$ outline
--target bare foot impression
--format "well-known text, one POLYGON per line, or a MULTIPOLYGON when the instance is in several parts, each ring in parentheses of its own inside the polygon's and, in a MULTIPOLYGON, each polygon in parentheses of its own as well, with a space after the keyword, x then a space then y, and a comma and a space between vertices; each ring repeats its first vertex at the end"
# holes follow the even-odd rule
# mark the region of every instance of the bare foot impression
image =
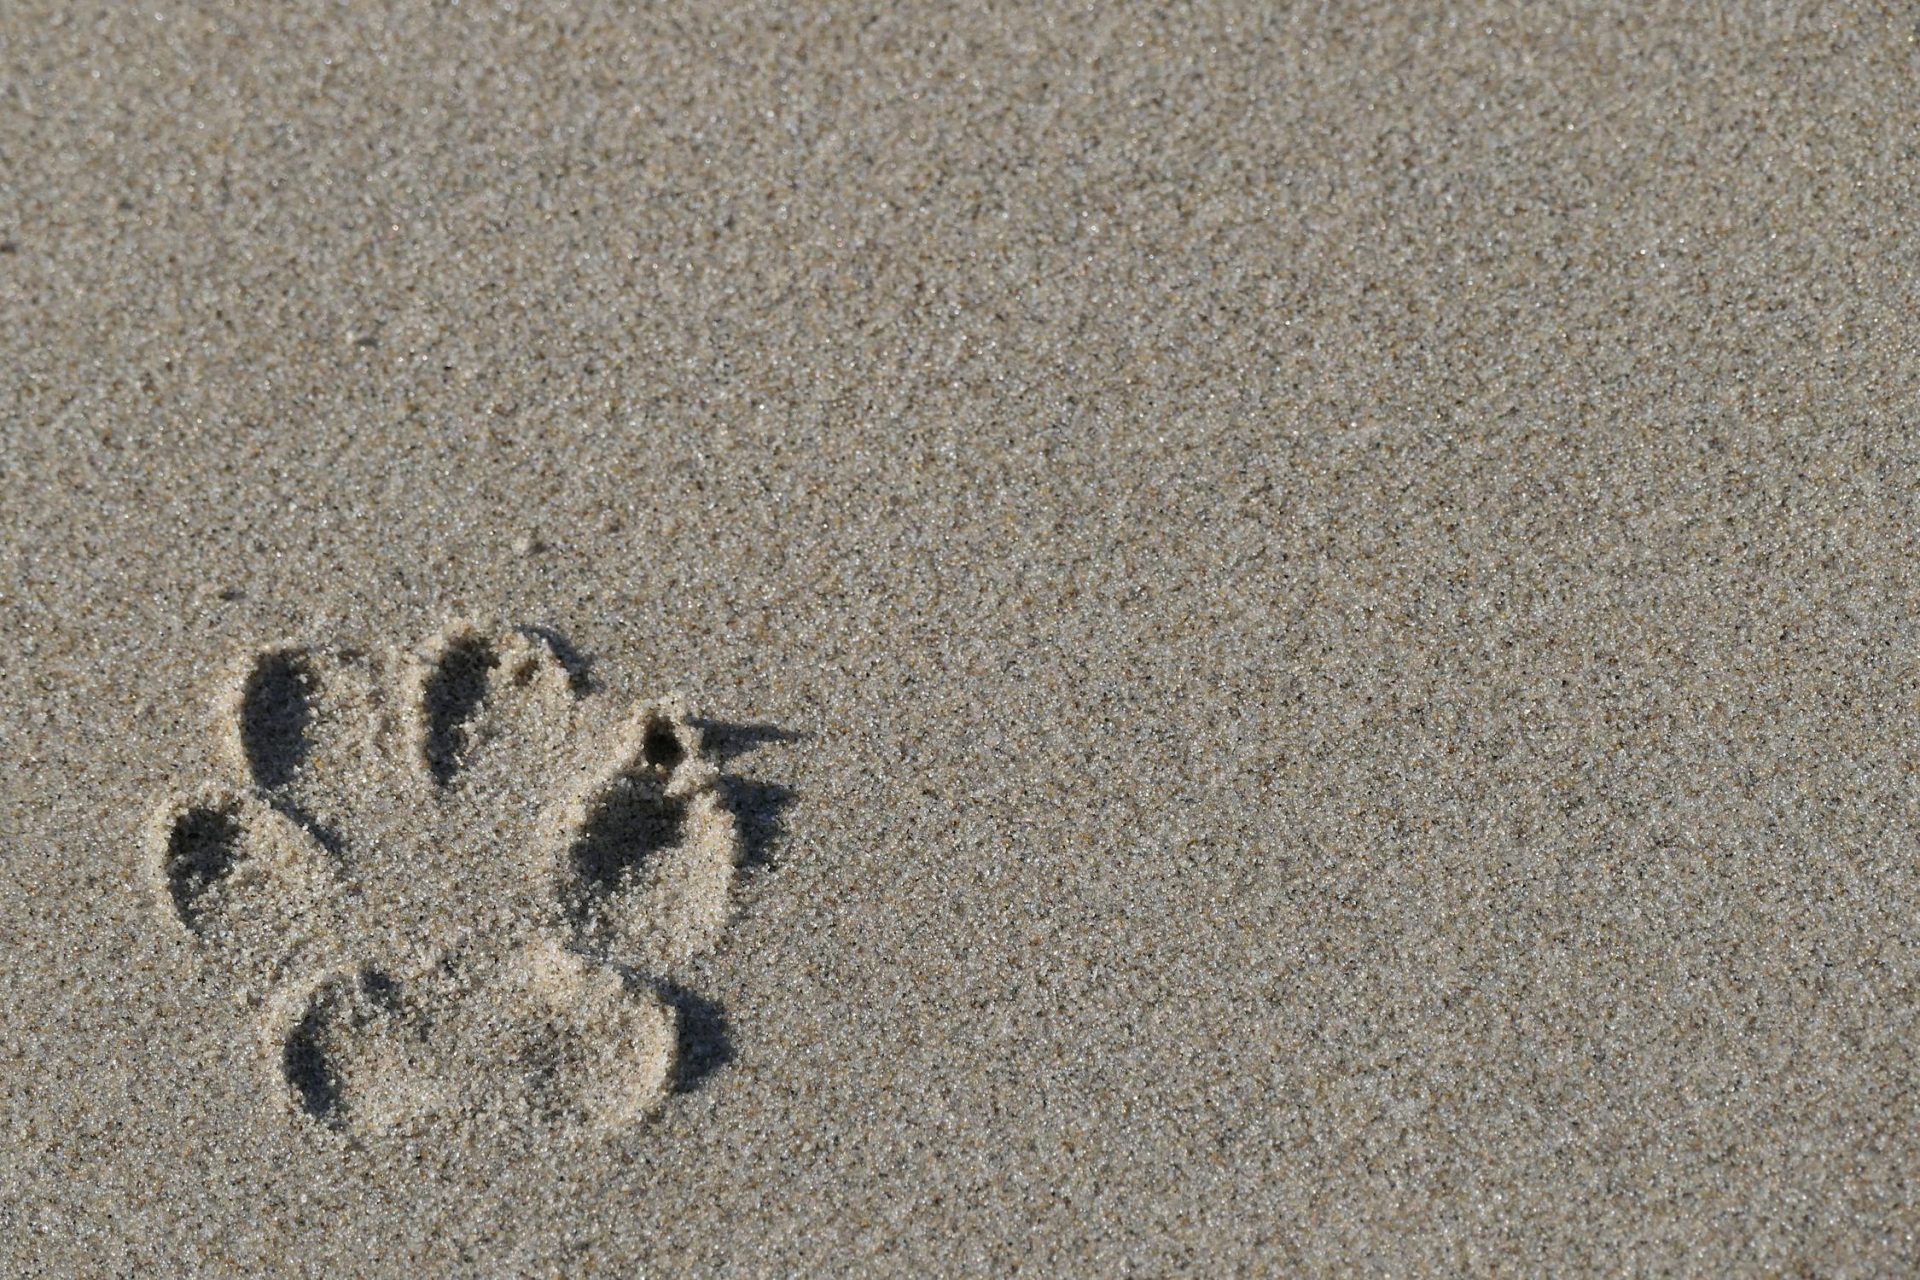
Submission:
POLYGON ((675 700, 621 710, 586 692, 546 638, 527 629, 494 634, 459 624, 417 654, 292 646, 251 656, 223 713, 233 784, 214 783, 171 798, 153 818, 146 856, 158 904, 258 1013, 264 1078, 289 1112, 331 1129, 378 1132, 434 1119, 521 1116, 541 1123, 618 1129, 648 1114, 671 1088, 680 1029, 659 977, 713 943, 725 921, 740 839, 700 729, 675 700))

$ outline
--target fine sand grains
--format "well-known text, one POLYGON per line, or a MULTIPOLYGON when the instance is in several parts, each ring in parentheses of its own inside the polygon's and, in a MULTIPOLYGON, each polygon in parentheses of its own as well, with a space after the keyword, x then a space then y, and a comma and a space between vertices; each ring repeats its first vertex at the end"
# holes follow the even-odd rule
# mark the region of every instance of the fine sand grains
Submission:
POLYGON ((1920 1275, 1920 44, 1912 5, 1481 0, 1032 4, 7 1, 0 3, 0 1277, 1920 1275))

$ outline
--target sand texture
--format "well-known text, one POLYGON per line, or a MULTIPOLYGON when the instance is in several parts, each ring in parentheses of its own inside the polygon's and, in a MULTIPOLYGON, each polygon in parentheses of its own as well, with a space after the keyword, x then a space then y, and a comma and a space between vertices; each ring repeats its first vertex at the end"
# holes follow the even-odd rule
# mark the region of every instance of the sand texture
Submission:
POLYGON ((1899 6, 805 6, 567 9, 486 4, 90 5, 13 0, 0 26, 0 1277, 1920 1273, 1920 20, 1899 6))

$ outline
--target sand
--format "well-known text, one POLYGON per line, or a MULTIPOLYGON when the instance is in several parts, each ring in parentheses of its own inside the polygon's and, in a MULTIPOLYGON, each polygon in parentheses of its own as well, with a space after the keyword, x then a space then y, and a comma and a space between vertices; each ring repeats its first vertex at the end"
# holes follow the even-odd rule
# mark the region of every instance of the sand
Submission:
POLYGON ((1896 7, 1342 7, 569 11, 520 6, 84 7, 20 0, 0 12, 0 1275, 1897 1274, 1920 1269, 1920 777, 1919 27, 1896 7))

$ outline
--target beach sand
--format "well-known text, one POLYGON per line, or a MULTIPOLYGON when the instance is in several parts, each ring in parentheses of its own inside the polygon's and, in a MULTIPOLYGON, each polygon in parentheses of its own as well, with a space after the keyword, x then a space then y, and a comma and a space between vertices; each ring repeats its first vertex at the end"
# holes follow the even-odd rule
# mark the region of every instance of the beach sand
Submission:
POLYGON ((498 5, 87 6, 19 0, 0 11, 0 1265, 6 1276, 1908 1273, 1920 1269, 1920 777, 1919 26, 1895 7, 1208 6, 1009 10, 898 4, 826 16, 773 6, 550 17, 498 5))

